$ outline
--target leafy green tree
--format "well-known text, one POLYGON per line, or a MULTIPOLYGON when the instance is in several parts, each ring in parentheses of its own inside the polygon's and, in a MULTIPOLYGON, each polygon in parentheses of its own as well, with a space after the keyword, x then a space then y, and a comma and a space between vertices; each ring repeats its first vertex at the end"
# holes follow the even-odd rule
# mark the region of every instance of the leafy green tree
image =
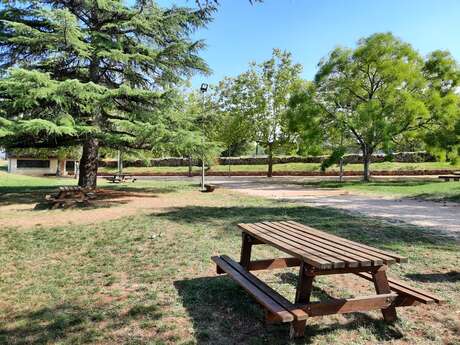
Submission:
POLYGON ((293 63, 291 53, 274 48, 271 59, 261 63, 252 63, 249 70, 237 77, 237 82, 243 101, 231 104, 233 111, 241 113, 253 123, 254 133, 256 141, 264 148, 268 155, 268 167, 267 176, 271 178, 273 170, 273 155, 275 151, 292 140, 291 132, 289 132, 286 114, 288 107, 289 98, 302 83, 300 77, 302 69, 301 65, 293 63))
POLYGON ((224 148, 223 155, 232 156, 239 154, 247 148, 256 138, 255 134, 256 130, 254 118, 253 93, 248 90, 245 78, 241 76, 233 78, 225 78, 215 87, 211 98, 213 111, 215 116, 213 123, 214 140, 220 142, 224 148))
POLYGON ((171 126, 174 130, 168 139, 169 143, 165 145, 169 153, 181 156, 189 157, 190 161, 195 160, 201 161, 204 160, 205 164, 209 168, 214 164, 222 149, 221 143, 215 140, 215 130, 217 119, 213 110, 211 101, 209 96, 204 95, 200 92, 196 91, 182 96, 180 101, 176 105, 172 111, 175 114, 169 118, 174 118, 174 122, 171 126))
POLYGON ((439 155, 443 159, 449 160, 455 162, 460 154, 460 97, 457 92, 460 81, 460 69, 458 64, 449 52, 445 51, 433 51, 426 60, 423 71, 429 83, 429 93, 427 97, 429 110, 432 115, 432 125, 425 131, 423 136, 430 150, 439 155))
POLYGON ((410 45, 396 38, 390 33, 379 33, 360 40, 355 49, 338 48, 332 51, 328 57, 320 62, 319 69, 311 88, 297 97, 298 101, 291 104, 291 111, 296 122, 303 122, 302 129, 307 131, 307 136, 315 136, 321 133, 334 131, 342 127, 347 140, 354 142, 362 152, 363 162, 363 179, 369 181, 371 156, 377 150, 389 151, 398 140, 411 131, 415 131, 430 122, 430 113, 425 101, 427 84, 422 72, 423 60, 410 45))
POLYGON ((163 121, 163 113, 171 104, 174 95, 173 88, 196 72, 206 72, 208 68, 205 63, 197 54, 203 46, 203 42, 192 40, 190 34, 210 21, 214 6, 205 6, 197 10, 181 7, 161 8, 152 0, 138 0, 131 6, 120 0, 77 1, 57 0, 30 1, 5 1, 0 10, 0 61, 3 72, 0 81, 0 143, 6 147, 57 147, 65 145, 81 145, 83 149, 80 166, 79 186, 96 187, 98 151, 102 147, 150 149, 157 143, 168 126, 163 121))

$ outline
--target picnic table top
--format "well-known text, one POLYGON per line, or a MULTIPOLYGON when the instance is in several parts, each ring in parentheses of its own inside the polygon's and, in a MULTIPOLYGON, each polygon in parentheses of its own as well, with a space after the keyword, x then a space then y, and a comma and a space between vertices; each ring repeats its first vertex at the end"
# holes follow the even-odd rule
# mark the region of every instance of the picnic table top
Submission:
POLYGON ((247 223, 237 224, 243 231, 259 241, 270 245, 288 254, 293 256, 318 269, 329 269, 378 266, 406 262, 407 258, 403 257, 391 252, 386 251, 356 242, 315 229, 293 221, 282 221, 280 222, 264 222, 249 224, 247 223))

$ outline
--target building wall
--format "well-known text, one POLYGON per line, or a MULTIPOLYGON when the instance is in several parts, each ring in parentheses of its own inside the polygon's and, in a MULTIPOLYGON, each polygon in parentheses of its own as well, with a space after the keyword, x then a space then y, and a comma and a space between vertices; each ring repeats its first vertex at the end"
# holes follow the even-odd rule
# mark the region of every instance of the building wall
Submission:
MULTIPOLYGON (((49 168, 17 168, 17 162, 18 158, 15 157, 13 158, 8 158, 8 172, 13 173, 27 175, 35 175, 54 174, 56 173, 58 164, 58 159, 54 158, 49 159, 50 163, 49 168)), ((21 160, 26 160, 29 158, 19 158, 21 160)), ((31 160, 37 160, 35 159, 28 159, 31 160)))

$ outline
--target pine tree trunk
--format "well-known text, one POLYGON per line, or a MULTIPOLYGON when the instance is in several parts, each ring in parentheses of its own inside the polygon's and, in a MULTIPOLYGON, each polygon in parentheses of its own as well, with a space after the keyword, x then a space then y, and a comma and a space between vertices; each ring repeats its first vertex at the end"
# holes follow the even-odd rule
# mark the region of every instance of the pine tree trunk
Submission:
POLYGON ((97 182, 98 156, 99 147, 99 143, 98 139, 94 138, 89 138, 84 142, 83 147, 83 151, 82 156, 80 162, 80 171, 78 185, 84 188, 96 188, 97 182))
POLYGON ((269 144, 268 147, 268 168, 267 177, 272 177, 273 173, 273 157, 272 144, 269 144))

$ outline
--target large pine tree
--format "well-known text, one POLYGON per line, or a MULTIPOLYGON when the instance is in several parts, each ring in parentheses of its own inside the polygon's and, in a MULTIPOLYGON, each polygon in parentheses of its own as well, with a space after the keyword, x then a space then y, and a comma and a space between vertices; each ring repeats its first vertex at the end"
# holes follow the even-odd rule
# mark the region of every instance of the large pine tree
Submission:
POLYGON ((7 147, 57 147, 65 145, 82 145, 83 149, 80 165, 79 186, 94 188, 96 184, 98 150, 101 146, 138 148, 147 149, 155 143, 164 127, 162 121, 163 111, 171 102, 174 97, 174 87, 194 73, 207 71, 206 63, 197 55, 204 42, 192 40, 191 35, 197 28, 206 26, 215 7, 209 5, 196 9, 177 7, 166 9, 160 7, 151 0, 140 0, 131 6, 120 0, 49 0, 45 1, 9 1, 0 9, 0 60, 2 73, 0 77, 0 143, 7 147))

